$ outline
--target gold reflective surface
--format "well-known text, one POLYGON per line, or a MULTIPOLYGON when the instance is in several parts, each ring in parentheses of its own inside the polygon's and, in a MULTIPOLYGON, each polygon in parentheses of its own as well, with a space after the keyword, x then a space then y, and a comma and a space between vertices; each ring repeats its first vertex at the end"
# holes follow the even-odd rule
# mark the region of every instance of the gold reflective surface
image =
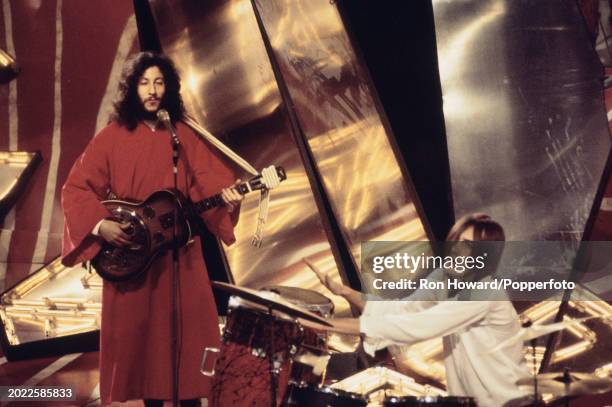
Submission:
MULTIPOLYGON (((14 190, 26 170, 37 158, 37 153, 23 152, 16 152, 2 151, 0 154, 0 205, 4 205, 5 201, 14 190)), ((22 182, 26 182, 25 178, 22 182)), ((8 211, 9 207, 5 209, 8 211)))
POLYGON ((456 217, 476 211, 488 213, 503 225, 508 240, 580 240, 582 236, 611 145, 603 102, 601 75, 601 65, 587 35, 582 16, 575 2, 562 3, 554 7, 548 2, 523 3, 510 0, 434 0, 433 5, 444 116, 450 164, 453 199, 456 217))
POLYGON ((427 235, 414 203, 414 195, 409 189, 410 182, 402 173, 399 160, 395 157, 388 134, 383 126, 365 70, 358 61, 336 7, 333 3, 325 0, 263 0, 256 3, 284 80, 288 87, 293 104, 325 189, 346 244, 358 269, 360 269, 360 242, 375 240, 408 241, 427 240, 427 235))
MULTIPOLYGON (((324 270, 333 272, 339 280, 338 272, 308 178, 297 149, 250 1, 240 0, 229 2, 172 1, 151 2, 164 52, 175 61, 183 82, 182 94, 188 111, 204 126, 259 170, 271 164, 283 166, 287 173, 287 180, 271 192, 268 221, 265 226, 263 245, 258 249, 250 245, 251 238, 255 230, 259 199, 257 194, 249 194, 243 202, 239 222, 235 229, 237 243, 224 249, 233 281, 239 285, 256 288, 266 285, 284 285, 316 290, 328 294, 320 285, 316 277, 300 260, 304 257, 310 258, 324 270)), ((334 298, 337 312, 346 312, 348 306, 344 300, 334 298)))
MULTIPOLYGON (((433 6, 453 194, 456 217, 475 211, 487 212, 504 226, 507 240, 525 241, 554 240, 576 242, 582 239, 611 146, 607 120, 603 103, 602 68, 586 31, 583 18, 576 2, 518 2, 511 0, 433 0, 433 6)), ((551 370, 568 367, 585 372, 603 371, 609 363, 609 353, 604 350, 610 327, 601 320, 593 320, 566 330, 551 358, 551 370)), ((565 318, 601 315, 610 307, 586 287, 576 286, 565 318)), ((535 304, 523 313, 536 323, 549 322, 558 311, 559 303, 546 301, 535 304)), ((545 348, 537 348, 536 361, 530 354, 526 355, 528 364, 540 364, 545 348)), ((600 280, 599 288, 604 292, 604 281, 600 280)), ((520 312, 524 304, 514 303, 520 312)))

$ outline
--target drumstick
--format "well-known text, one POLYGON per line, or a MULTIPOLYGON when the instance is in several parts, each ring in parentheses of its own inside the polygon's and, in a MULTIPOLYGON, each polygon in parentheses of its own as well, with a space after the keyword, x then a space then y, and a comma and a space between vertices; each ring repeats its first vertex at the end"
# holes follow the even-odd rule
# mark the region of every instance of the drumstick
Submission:
POLYGON ((324 280, 323 272, 320 270, 313 264, 305 258, 300 259, 316 274, 321 283, 327 287, 324 280))
POLYGON ((348 318, 345 317, 341 318, 331 318, 326 320, 333 325, 329 326, 322 325, 312 321, 308 321, 301 318, 297 319, 300 324, 308 328, 320 331, 341 333, 342 334, 356 335, 360 335, 360 327, 358 318, 348 318))

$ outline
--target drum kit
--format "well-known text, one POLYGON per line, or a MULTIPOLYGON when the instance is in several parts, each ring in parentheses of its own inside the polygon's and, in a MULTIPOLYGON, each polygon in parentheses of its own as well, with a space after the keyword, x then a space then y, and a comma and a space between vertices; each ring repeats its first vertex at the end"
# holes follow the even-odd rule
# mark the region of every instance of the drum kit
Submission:
POLYGON ((360 407, 368 404, 364 398, 356 394, 336 390, 324 385, 326 366, 332 352, 324 334, 305 327, 298 322, 299 318, 327 326, 332 326, 325 319, 333 314, 333 302, 326 297, 313 291, 292 287, 272 286, 259 291, 213 281, 213 287, 231 294, 226 324, 223 332, 221 350, 206 349, 202 364, 202 374, 214 375, 213 392, 213 406, 287 406, 298 407, 307 406, 360 407), (213 351, 219 353, 213 372, 204 370, 208 354, 213 351))
MULTIPOLYGON (((201 373, 213 377, 212 404, 221 407, 259 406, 312 407, 365 407, 369 403, 367 395, 341 390, 325 381, 326 368, 332 354, 341 351, 335 348, 324 332, 314 330, 300 324, 299 319, 327 326, 332 326, 326 319, 332 316, 334 308, 331 300, 316 292, 299 288, 278 286, 267 287, 260 291, 220 282, 212 282, 213 287, 231 295, 220 349, 206 348, 201 365, 201 373), (206 370, 205 366, 210 364, 209 357, 213 353, 218 353, 213 370, 206 370)), ((534 405, 534 386, 543 393, 552 393, 555 398, 568 400, 572 396, 600 393, 612 390, 612 381, 594 376, 566 371, 560 374, 550 373, 527 378, 518 382, 516 386, 533 395, 509 402, 505 407, 534 405)), ((475 400, 470 397, 448 397, 437 395, 417 396, 387 396, 382 403, 383 407, 477 407, 475 400)), ((530 338, 535 334, 530 331, 522 334, 530 338)))
MULTIPOLYGON (((365 395, 341 390, 327 384, 325 378, 326 367, 332 353, 346 350, 345 346, 334 346, 327 334, 302 326, 297 318, 328 326, 332 325, 325 319, 333 315, 333 302, 326 297, 313 291, 293 287, 271 286, 259 291, 220 282, 212 282, 213 287, 231 294, 228 309, 227 321, 223 331, 221 349, 205 349, 201 367, 202 374, 214 377, 213 384, 213 405, 222 407, 257 406, 314 407, 318 406, 341 407, 366 407, 369 401, 365 395), (214 370, 204 370, 212 353, 218 353, 214 370)), ((465 404, 461 400, 436 396, 430 400, 420 399, 416 397, 390 398, 387 405, 397 407, 428 406, 471 406, 476 404, 465 404)))

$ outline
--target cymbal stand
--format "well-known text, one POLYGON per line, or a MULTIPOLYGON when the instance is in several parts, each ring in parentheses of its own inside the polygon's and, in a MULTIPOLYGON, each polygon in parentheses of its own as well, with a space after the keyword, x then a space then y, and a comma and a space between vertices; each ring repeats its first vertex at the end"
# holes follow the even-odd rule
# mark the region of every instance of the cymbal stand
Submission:
POLYGON ((570 384, 573 381, 570 375, 568 366, 564 368, 563 379, 562 381, 566 387, 565 396, 565 407, 569 407, 569 403, 570 397, 566 394, 570 393, 567 391, 570 384))
POLYGON ((276 407, 277 405, 277 386, 279 370, 275 365, 274 357, 275 351, 275 331, 274 333, 275 328, 273 312, 272 306, 268 306, 268 314, 270 317, 269 325, 270 333, 270 340, 268 348, 269 371, 270 373, 270 384, 271 406, 276 407))
POLYGON ((534 389, 534 405, 539 405, 538 382, 536 358, 536 350, 537 338, 534 338, 530 340, 530 344, 532 349, 533 367, 534 389))

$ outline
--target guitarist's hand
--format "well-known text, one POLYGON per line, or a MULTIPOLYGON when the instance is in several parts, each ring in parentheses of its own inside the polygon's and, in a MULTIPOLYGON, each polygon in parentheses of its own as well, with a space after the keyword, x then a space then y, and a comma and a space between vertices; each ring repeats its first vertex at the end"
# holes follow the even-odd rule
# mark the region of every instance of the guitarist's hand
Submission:
POLYGON ((128 223, 121 223, 106 219, 102 221, 99 230, 99 234, 104 240, 113 245, 118 247, 128 245, 131 243, 131 238, 125 231, 130 228, 131 225, 128 223))
POLYGON ((233 185, 228 188, 224 188, 221 193, 221 196, 226 205, 229 213, 233 212, 240 204, 244 197, 244 196, 234 189, 233 187, 241 183, 241 179, 237 179, 233 185))

